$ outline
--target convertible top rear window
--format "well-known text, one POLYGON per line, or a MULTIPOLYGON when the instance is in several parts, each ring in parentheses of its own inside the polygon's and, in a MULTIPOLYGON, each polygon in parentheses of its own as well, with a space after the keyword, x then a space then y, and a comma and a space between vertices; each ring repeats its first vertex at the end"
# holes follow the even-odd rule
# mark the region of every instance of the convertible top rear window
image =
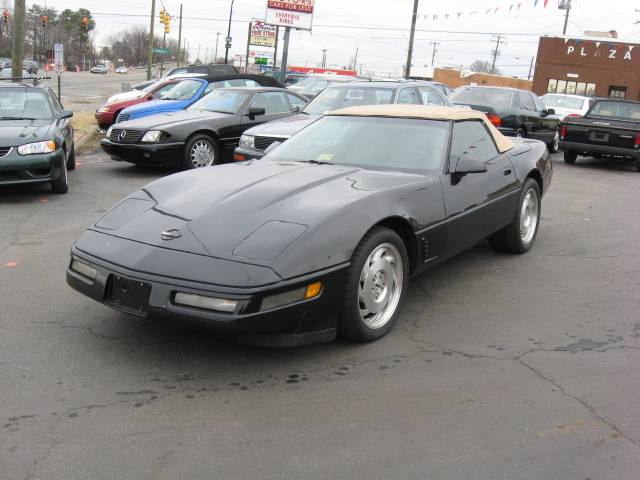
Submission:
POLYGON ((477 88, 463 88, 452 93, 450 97, 451 101, 458 103, 463 103, 489 105, 496 107, 507 107, 511 105, 513 95, 513 91, 504 89, 483 87, 479 87, 477 88))
POLYGON ((421 172, 427 170, 436 170, 441 168, 446 151, 449 132, 449 121, 379 117, 337 116, 327 116, 312 124, 278 147, 274 152, 274 158, 298 161, 313 161, 356 166, 364 168, 421 172))

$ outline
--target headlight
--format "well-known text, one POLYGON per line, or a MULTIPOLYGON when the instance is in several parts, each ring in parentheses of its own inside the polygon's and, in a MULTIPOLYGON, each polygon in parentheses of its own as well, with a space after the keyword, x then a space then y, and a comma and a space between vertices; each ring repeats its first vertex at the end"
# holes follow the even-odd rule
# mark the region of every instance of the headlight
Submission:
POLYGON ((26 144, 18 147, 18 153, 22 155, 39 154, 50 153, 56 151, 56 146, 55 141, 52 140, 48 141, 38 142, 26 144))
POLYGON ((242 135, 239 142, 239 146, 241 147, 254 149, 255 147, 254 141, 255 137, 250 135, 242 135))
POLYGON ((82 262, 76 259, 72 259, 70 266, 71 270, 72 270, 90 279, 91 280, 95 280, 97 275, 97 270, 82 262))
POLYGON ((174 298, 174 303, 181 305, 188 306, 210 310, 232 313, 235 311, 237 304, 237 300, 232 300, 187 293, 177 292, 174 298))
POLYGON ((110 137, 112 132, 113 128, 114 127, 110 126, 107 131, 106 136, 108 138, 110 137))
POLYGON ((155 131, 151 130, 153 131, 147 131, 144 135, 141 140, 141 142, 148 142, 150 143, 157 142, 160 140, 162 133, 161 131, 155 131))
POLYGON ((111 107, 105 106, 102 107, 98 109, 99 112, 104 113, 109 112, 110 108, 111 107))

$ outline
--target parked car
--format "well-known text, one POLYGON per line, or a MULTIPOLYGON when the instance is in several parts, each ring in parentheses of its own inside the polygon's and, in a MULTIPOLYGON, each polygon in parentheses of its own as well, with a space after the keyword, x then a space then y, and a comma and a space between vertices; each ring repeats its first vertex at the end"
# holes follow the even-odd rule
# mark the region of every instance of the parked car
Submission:
POLYGON ((120 74, 128 74, 128 70, 126 67, 122 66, 116 68, 115 73, 120 74))
MULTIPOLYGON (((287 86, 295 85, 306 78, 308 78, 307 74, 296 72, 287 72, 285 78, 284 85, 287 86)), ((266 73, 263 75, 272 77, 279 80, 281 72, 279 71, 271 71, 266 73)))
POLYGON ((0 58, 0 69, 13 66, 12 65, 12 60, 11 58, 1 57, 0 58))
POLYGON ((524 254, 534 245, 540 221, 541 200, 551 181, 552 166, 545 144, 534 140, 511 141, 496 130, 482 113, 466 109, 405 105, 377 105, 343 109, 323 117, 268 154, 263 161, 235 163, 172 175, 151 183, 122 200, 74 243, 66 279, 70 286, 89 297, 119 311, 138 316, 168 316, 183 322, 198 321, 239 340, 270 345, 294 345, 332 340, 337 334, 357 342, 375 341, 389 332, 397 319, 412 275, 417 275, 487 238, 495 249, 524 254))
POLYGON ((467 105, 473 109, 484 112, 492 123, 505 135, 524 138, 531 138, 543 141, 552 153, 557 151, 559 135, 558 131, 559 121, 554 115, 554 109, 547 108, 535 94, 529 91, 511 88, 465 86, 455 90, 448 98, 456 105, 467 105))
POLYGON ((337 83, 352 82, 358 79, 354 78, 356 77, 343 75, 312 75, 295 84, 288 87, 289 88, 296 93, 301 94, 309 100, 313 99, 313 98, 330 85, 337 83))
POLYGON ((238 144, 238 140, 244 130, 258 124, 292 115, 295 111, 295 101, 304 103, 303 98, 281 88, 263 87, 250 87, 215 89, 185 110, 142 118, 115 124, 108 131, 101 143, 102 149, 114 159, 133 163, 176 166, 186 169, 205 167, 220 163, 228 156, 238 144))
POLYGON ((30 60, 24 60, 23 63, 23 69, 29 72, 29 74, 35 75, 37 74, 39 69, 38 64, 36 61, 30 60))
MULTIPOLYGON (((12 67, 5 67, 7 68, 2 68, 0 71, 0 78, 12 78, 13 74, 12 69, 12 67)), ((34 76, 27 71, 23 69, 21 75, 23 76, 20 78, 31 78, 34 76)))
POLYGON ((189 65, 186 70, 186 73, 201 73, 211 77, 221 76, 238 75, 240 72, 233 65, 227 64, 201 64, 199 65, 189 65))
POLYGON ((97 64, 99 65, 96 65, 90 69, 90 73, 95 74, 107 74, 108 70, 106 66, 102 64, 97 64))
POLYGON ((561 120, 568 116, 574 117, 577 116, 583 116, 595 102, 594 98, 575 95, 563 94, 547 94, 539 97, 547 108, 552 108, 555 112, 555 116, 561 120))
POLYGON ((163 76, 163 78, 166 78, 174 75, 179 74, 187 73, 187 67, 185 66, 183 67, 175 67, 167 71, 163 76))
POLYGON ((168 77, 153 82, 147 87, 141 91, 134 90, 115 95, 111 97, 103 104, 98 107, 95 114, 96 121, 101 129, 106 129, 115 122, 120 112, 126 108, 135 105, 159 99, 166 93, 183 80, 190 78, 199 78, 202 74, 180 74, 168 77))
POLYGON ((73 113, 65 109, 51 90, 42 84, 18 83, 2 80, 0 87, 0 185, 15 184, 49 183, 54 193, 66 193, 68 189, 67 171, 75 169, 74 131, 70 119, 73 113))
POLYGON ((564 153, 564 161, 569 164, 574 164, 579 156, 593 156, 599 158, 615 158, 634 162, 638 172, 640 172, 640 102, 611 99, 598 99, 583 117, 566 117, 560 125, 560 148, 564 153))
POLYGON ((117 122, 131 120, 161 113, 166 113, 183 110, 214 89, 221 88, 247 86, 251 87, 266 86, 280 86, 277 82, 268 77, 253 75, 231 75, 227 76, 203 77, 184 79, 162 95, 160 99, 151 101, 125 108, 117 117, 117 122))
POLYGON ((241 138, 240 143, 234 154, 234 160, 239 161, 262 157, 266 149, 275 142, 283 142, 297 132, 327 113, 331 111, 351 106, 387 104, 420 104, 442 106, 452 106, 448 99, 439 92, 431 82, 419 81, 400 81, 386 82, 354 82, 333 84, 327 88, 302 108, 299 114, 280 121, 267 123, 247 130, 241 138))

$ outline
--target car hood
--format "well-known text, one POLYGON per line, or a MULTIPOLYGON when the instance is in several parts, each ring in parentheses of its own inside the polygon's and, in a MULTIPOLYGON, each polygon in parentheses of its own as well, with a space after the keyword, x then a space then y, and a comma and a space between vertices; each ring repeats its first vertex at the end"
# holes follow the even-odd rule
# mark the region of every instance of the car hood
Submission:
MULTIPOLYGON (((381 218, 368 219, 372 211, 377 217, 376 205, 393 206, 395 211, 400 211, 401 200, 413 192, 423 194, 425 179, 423 175, 375 171, 336 165, 320 165, 271 159, 267 161, 228 164, 175 174, 152 183, 133 194, 115 207, 90 229, 153 246, 270 267, 283 278, 303 274, 306 268, 317 269, 348 260, 358 239, 381 218), (174 235, 179 238, 162 239, 162 232, 174 235), (294 251, 291 255, 281 255, 287 249, 294 251), (340 222, 340 227, 334 226, 332 222, 340 222)), ((433 189, 435 194, 441 194, 436 179, 433 189)))
POLYGON ((0 120, 0 146, 17 146, 29 143, 47 140, 51 140, 50 131, 51 130, 52 120, 0 120))
POLYGON ((135 90, 130 91, 116 94, 108 98, 106 104, 109 104, 133 99, 142 98, 146 93, 141 91, 135 90))
POLYGON ((150 116, 140 118, 118 123, 116 128, 127 128, 139 130, 146 130, 152 128, 166 130, 174 126, 186 124, 192 122, 200 122, 205 119, 208 125, 217 119, 227 119, 233 115, 231 114, 198 110, 181 110, 177 111, 160 113, 150 116))
POLYGON ((320 115, 297 114, 281 120, 270 122, 259 125, 247 130, 245 134, 249 135, 276 136, 289 137, 301 130, 321 117, 320 115))

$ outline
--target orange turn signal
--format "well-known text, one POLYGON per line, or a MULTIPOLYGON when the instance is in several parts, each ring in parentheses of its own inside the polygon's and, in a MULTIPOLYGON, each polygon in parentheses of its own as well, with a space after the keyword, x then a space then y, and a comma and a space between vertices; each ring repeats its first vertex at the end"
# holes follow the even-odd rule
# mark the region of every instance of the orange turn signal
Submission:
POLYGON ((315 282, 315 283, 308 285, 305 292, 304 298, 306 299, 310 299, 315 297, 319 295, 321 291, 322 287, 322 283, 320 282, 315 282))
POLYGON ((245 159, 245 157, 243 155, 237 154, 234 153, 234 161, 244 161, 245 159))

